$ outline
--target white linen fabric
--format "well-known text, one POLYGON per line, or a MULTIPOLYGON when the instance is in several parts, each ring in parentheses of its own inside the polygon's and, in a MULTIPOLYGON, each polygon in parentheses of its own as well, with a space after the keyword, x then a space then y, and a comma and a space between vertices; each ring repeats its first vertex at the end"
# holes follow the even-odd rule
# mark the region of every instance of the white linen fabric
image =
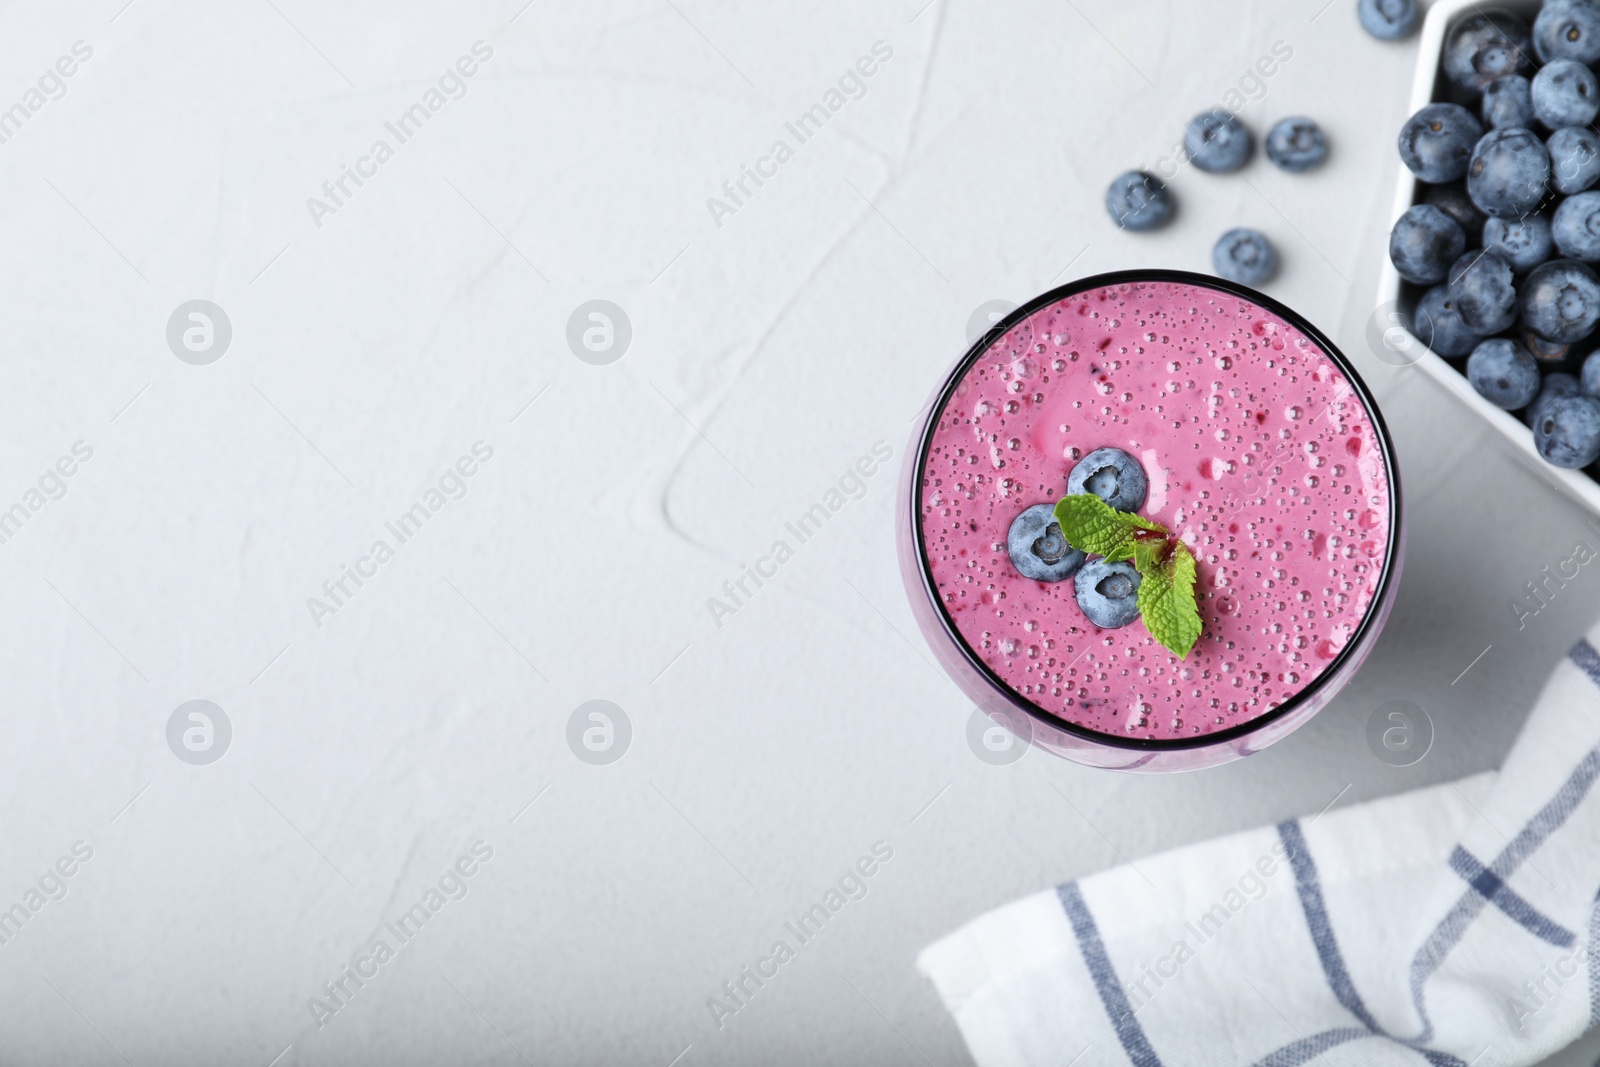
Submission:
POLYGON ((925 950, 919 959, 981 1067, 1253 1065, 1283 1067, 1304 1063, 1505 1067, 1537 1063, 1600 1022, 1600 953, 1589 953, 1600 926, 1600 664, 1599 629, 1580 641, 1553 672, 1502 770, 1183 848, 1059 886, 985 914, 925 950))

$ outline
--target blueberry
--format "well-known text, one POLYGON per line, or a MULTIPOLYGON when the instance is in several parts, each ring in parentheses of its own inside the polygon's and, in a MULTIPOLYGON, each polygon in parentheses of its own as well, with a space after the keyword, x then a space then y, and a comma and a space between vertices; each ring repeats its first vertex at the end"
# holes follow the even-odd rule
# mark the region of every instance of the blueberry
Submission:
POLYGON ((1409 36, 1416 28, 1420 20, 1420 10, 1415 0, 1359 0, 1358 15, 1361 25, 1371 36, 1383 40, 1398 40, 1409 36))
POLYGON ((1136 513, 1145 503, 1148 490, 1148 479, 1140 463, 1129 454, 1119 449, 1107 447, 1094 450, 1080 460, 1070 472, 1067 483, 1068 493, 1091 493, 1099 497, 1115 510, 1136 513))
POLYGON ((1529 329, 1524 322, 1519 332, 1519 338, 1523 344, 1544 369, 1552 369, 1565 361, 1571 350, 1571 344, 1548 341, 1529 329))
POLYGON ((1571 344, 1586 339, 1600 320, 1600 277, 1586 264, 1568 259, 1557 259, 1545 263, 1529 274, 1519 293, 1519 311, 1525 325, 1544 339, 1558 343, 1571 344))
POLYGON ((1600 136, 1588 127, 1565 127, 1555 131, 1547 141, 1547 150, 1551 160, 1551 185, 1559 194, 1570 195, 1584 191, 1600 180, 1600 136))
POLYGON ((1419 284, 1432 284, 1445 280, 1451 266, 1466 249, 1466 238, 1460 226, 1442 210, 1431 205, 1422 204, 1409 208, 1396 223, 1391 233, 1389 248, 1391 260, 1402 277, 1419 284))
POLYGON ((1582 391, 1588 395, 1600 398, 1600 350, 1589 354, 1582 366, 1579 382, 1582 391))
POLYGON ((1482 243, 1482 233, 1487 216, 1470 200, 1464 180, 1451 183, 1427 186, 1423 200, 1450 215, 1461 227, 1470 247, 1475 247, 1482 243))
POLYGON ((1408 209, 1395 224, 1390 234, 1389 251, 1391 262, 1404 279, 1420 284, 1429 285, 1445 280, 1451 266, 1467 248, 1467 240, 1459 225, 1446 213, 1433 205, 1419 204, 1408 209))
POLYGON ((1467 189, 1472 202, 1488 215, 1501 218, 1520 218, 1532 212, 1539 206, 1546 194, 1551 172, 1550 154, 1543 143, 1531 130, 1516 128, 1494 130, 1482 137, 1471 153, 1467 176, 1467 189))
POLYGON ((1277 268, 1277 254, 1269 239, 1259 231, 1243 228, 1237 228, 1227 232, 1220 238, 1213 251, 1213 268, 1220 277, 1246 285, 1259 286, 1270 280, 1277 268))
POLYGON ((1463 322, 1446 285, 1438 285, 1426 292, 1417 306, 1413 319, 1413 333, 1429 348, 1440 356, 1455 358, 1468 355, 1484 337, 1474 331, 1463 322))
POLYGON ((1492 219, 1485 224, 1483 235, 1483 246, 1496 248, 1504 254, 1518 273, 1527 273, 1550 257, 1554 248, 1549 218, 1541 213, 1516 220, 1492 219))
POLYGON ((1533 25, 1532 34, 1535 52, 1542 63, 1568 58, 1588 65, 1600 60, 1600 4, 1593 0, 1546 0, 1533 25))
POLYGON ((1521 73, 1531 67, 1532 43, 1528 27, 1520 18, 1503 9, 1491 9, 1460 21, 1448 31, 1443 51, 1442 67, 1449 80, 1459 88, 1471 92, 1480 92, 1494 79, 1507 75, 1521 73))
POLYGON ((1075 578, 1075 596, 1081 610, 1095 626, 1106 629, 1124 627, 1139 616, 1137 592, 1142 578, 1131 562, 1108 563, 1099 558, 1084 565, 1075 578))
POLYGON ((1281 120, 1270 129, 1265 142, 1266 153, 1271 161, 1283 170, 1298 173, 1317 168, 1327 159, 1328 145, 1323 130, 1312 120, 1301 116, 1281 120))
POLYGON ((1534 117, 1530 80, 1520 75, 1509 75, 1495 80, 1485 88, 1480 113, 1487 128, 1531 128, 1534 117))
POLYGON ((1540 390, 1540 373, 1537 361, 1522 345, 1512 339, 1494 338, 1482 342, 1474 350, 1466 364, 1468 378, 1476 391, 1496 406, 1508 410, 1519 410, 1531 402, 1540 390))
POLYGON ((1513 281, 1513 268, 1508 258, 1495 249, 1480 249, 1464 254, 1454 263, 1449 274, 1448 290, 1462 321, 1468 328, 1481 335, 1491 335, 1508 329, 1516 320, 1516 292, 1513 281))
POLYGON ((1201 114, 1190 120, 1185 132, 1184 147, 1194 165, 1204 171, 1214 173, 1233 172, 1244 166, 1252 152, 1253 140, 1249 131, 1235 115, 1218 108, 1201 114))
POLYGON ((1025 510, 1014 519, 1009 529, 1007 541, 1008 552, 1013 565, 1024 577, 1047 582, 1058 582, 1070 577, 1084 564, 1087 555, 1068 544, 1054 515, 1054 505, 1047 503, 1033 506, 1025 510))
POLYGON ((1464 106, 1448 103, 1433 103, 1423 107, 1404 124, 1398 142, 1401 159, 1420 181, 1438 184, 1457 180, 1466 175, 1474 146, 1483 135, 1482 125, 1464 106))
POLYGON ((1590 191, 1569 197, 1560 204, 1554 215, 1551 228, 1553 241, 1561 254, 1567 258, 1600 263, 1600 192, 1590 191))
POLYGON ((1600 458, 1600 399, 1584 394, 1554 398, 1544 405, 1533 425, 1535 445, 1540 455, 1555 466, 1572 469, 1584 467, 1600 458))
POLYGON ((1550 129, 1588 125, 1600 111, 1600 82, 1589 67, 1574 60, 1563 59, 1548 63, 1533 77, 1531 84, 1531 97, 1536 117, 1550 129))
POLYGON ((1114 179, 1106 192, 1106 208, 1113 219, 1122 228, 1138 232, 1150 231, 1164 226, 1174 215, 1174 202, 1171 194, 1164 183, 1155 176, 1143 171, 1129 171, 1114 179))
POLYGON ((1531 425, 1536 424, 1547 406, 1554 401, 1563 397, 1579 395, 1582 391, 1579 381, 1570 374, 1556 372, 1545 375, 1539 393, 1525 411, 1524 416, 1531 425))

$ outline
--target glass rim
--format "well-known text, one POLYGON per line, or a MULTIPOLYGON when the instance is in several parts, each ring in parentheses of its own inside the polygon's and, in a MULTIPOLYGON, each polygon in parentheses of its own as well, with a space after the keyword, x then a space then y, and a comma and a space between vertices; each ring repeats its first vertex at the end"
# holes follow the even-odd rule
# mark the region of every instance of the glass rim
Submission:
POLYGON ((916 449, 910 506, 918 569, 924 594, 935 607, 941 627, 970 666, 1015 709, 1045 725, 1091 743, 1130 751, 1155 752, 1183 751, 1222 745, 1254 734, 1293 713, 1317 696, 1354 656, 1371 634, 1396 575, 1402 522, 1401 487, 1391 437, 1372 394, 1349 358, 1320 330, 1299 313, 1271 297, 1243 285, 1208 275, 1173 269, 1153 268, 1116 271, 1088 276, 1049 290, 1018 306, 975 341, 950 372, 928 410, 916 449), (974 364, 1016 325, 1047 307, 1080 293, 1119 285, 1155 282, 1185 284, 1243 299, 1277 316, 1312 340, 1344 375, 1366 410, 1381 450, 1389 486, 1390 510, 1384 564, 1362 619, 1337 655, 1312 680, 1282 704, 1242 723, 1215 732, 1174 739, 1136 738, 1094 730, 1052 714, 1018 693, 978 655, 960 631, 938 593, 927 557, 922 505, 924 474, 934 432, 957 386, 974 364))

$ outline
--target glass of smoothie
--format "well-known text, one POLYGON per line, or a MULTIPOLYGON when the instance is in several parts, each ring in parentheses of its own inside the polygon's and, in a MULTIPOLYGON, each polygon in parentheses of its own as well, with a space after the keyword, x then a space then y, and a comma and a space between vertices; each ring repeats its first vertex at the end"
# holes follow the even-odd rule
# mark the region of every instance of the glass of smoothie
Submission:
POLYGON ((956 363, 914 433, 902 475, 898 540, 902 572, 920 628, 943 667, 983 712, 1035 746, 1091 766, 1149 772, 1187 770, 1224 763, 1260 750, 1306 722, 1349 680, 1376 642, 1397 590, 1403 547, 1400 489, 1389 434, 1357 371, 1326 337, 1292 310, 1248 288, 1203 275, 1147 269, 1090 277, 1041 295, 999 322, 956 363), (1192 558, 1198 634, 1181 656, 1156 637, 1164 628, 1139 612, 1141 570, 1079 549, 1066 538, 1055 505, 1070 494, 1089 494, 1167 534, 1139 534, 1192 558))

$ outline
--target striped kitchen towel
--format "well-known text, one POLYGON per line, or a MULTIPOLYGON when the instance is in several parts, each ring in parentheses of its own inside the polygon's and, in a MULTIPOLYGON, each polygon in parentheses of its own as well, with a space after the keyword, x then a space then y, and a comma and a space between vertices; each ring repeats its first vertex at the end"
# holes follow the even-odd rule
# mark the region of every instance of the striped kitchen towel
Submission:
POLYGON ((1259 1065, 1416 1065, 1495 1067, 1537 1064, 1600 1021, 1600 916, 1600 662, 1600 629, 1576 645, 1553 673, 1502 770, 1179 849, 1060 886, 983 915, 924 951, 920 959, 980 1067, 1259 1065))

